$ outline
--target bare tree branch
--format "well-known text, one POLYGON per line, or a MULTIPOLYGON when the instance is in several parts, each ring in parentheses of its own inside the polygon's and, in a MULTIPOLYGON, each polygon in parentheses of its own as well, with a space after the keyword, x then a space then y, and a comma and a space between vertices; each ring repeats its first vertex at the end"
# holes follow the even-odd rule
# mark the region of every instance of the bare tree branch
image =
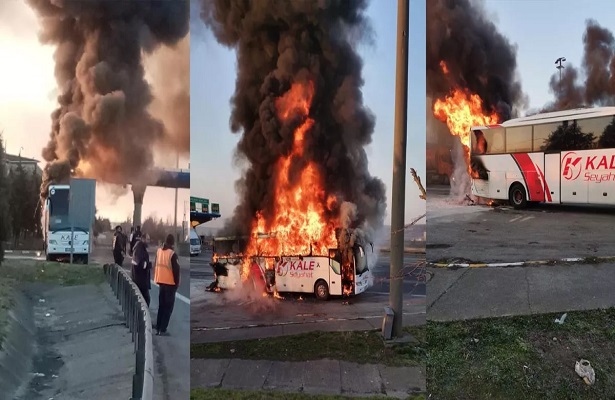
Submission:
POLYGON ((426 192, 424 187, 421 182, 420 178, 417 174, 414 168, 410 168, 410 172, 421 193, 420 198, 424 200, 426 200, 426 192))

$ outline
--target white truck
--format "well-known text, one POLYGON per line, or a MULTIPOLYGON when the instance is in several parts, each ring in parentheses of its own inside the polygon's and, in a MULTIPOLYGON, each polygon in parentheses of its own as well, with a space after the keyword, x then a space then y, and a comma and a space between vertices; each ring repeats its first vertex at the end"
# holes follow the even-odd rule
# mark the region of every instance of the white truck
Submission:
POLYGON ((189 232, 190 255, 191 257, 200 255, 202 245, 201 240, 196 231, 193 227, 189 232))
POLYGON ((45 244, 46 261, 70 261, 71 247, 73 252, 73 261, 80 262, 88 264, 92 240, 91 235, 92 231, 91 226, 83 227, 73 227, 72 236, 69 215, 70 185, 50 185, 48 191, 48 195, 44 205, 43 216, 43 228, 45 244))
POLYGON ((270 294, 283 293, 314 293, 318 299, 325 300, 332 296, 350 296, 362 293, 373 284, 373 276, 368 264, 368 258, 364 246, 358 243, 344 251, 339 248, 329 249, 329 255, 306 255, 254 256, 247 260, 240 254, 247 244, 247 238, 231 237, 214 238, 214 254, 211 265, 214 270, 216 280, 209 289, 231 289, 240 288, 243 281, 270 294), (245 262, 249 263, 249 268, 244 268, 245 262))

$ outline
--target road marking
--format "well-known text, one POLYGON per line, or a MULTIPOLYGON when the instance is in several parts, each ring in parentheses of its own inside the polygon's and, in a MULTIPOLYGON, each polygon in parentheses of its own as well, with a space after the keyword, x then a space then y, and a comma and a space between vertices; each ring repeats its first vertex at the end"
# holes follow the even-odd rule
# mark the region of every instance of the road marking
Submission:
POLYGON ((497 267, 511 267, 537 265, 555 265, 558 263, 582 263, 584 262, 588 264, 606 262, 611 262, 615 261, 615 257, 594 257, 584 258, 580 257, 549 260, 534 260, 517 262, 499 263, 427 263, 427 267, 442 268, 474 268, 497 267))
MULTIPOLYGON (((297 325, 302 324, 315 323, 328 322, 351 321, 373 319, 383 319, 382 314, 377 316, 369 316, 350 318, 330 318, 305 321, 297 321, 277 322, 269 324, 250 324, 232 327, 198 327, 192 328, 192 331, 218 331, 238 329, 255 328, 261 327, 282 326, 297 325)), ((403 316, 419 315, 426 314, 425 310, 420 312, 404 312, 403 316)))
POLYGON ((516 221, 522 218, 522 216, 518 216, 514 218, 513 218, 510 220, 509 221, 510 223, 511 221, 511 223, 516 221))
MULTIPOLYGON (((177 291, 175 295, 176 297, 176 298, 185 303, 189 305, 190 305, 190 299, 182 295, 178 292, 177 291)), ((151 283, 156 286, 159 287, 159 285, 153 280, 151 280, 151 283)))
POLYGON ((521 220, 520 222, 524 222, 530 219, 531 219, 535 218, 532 216, 528 216, 522 219, 521 220))

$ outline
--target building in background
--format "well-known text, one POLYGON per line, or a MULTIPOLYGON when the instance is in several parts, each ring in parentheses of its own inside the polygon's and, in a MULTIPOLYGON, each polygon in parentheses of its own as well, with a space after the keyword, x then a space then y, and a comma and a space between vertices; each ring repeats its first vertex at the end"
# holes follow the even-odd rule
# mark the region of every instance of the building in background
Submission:
POLYGON ((42 176, 42 169, 38 166, 39 162, 38 160, 24 157, 19 155, 14 155, 5 153, 4 161, 7 167, 6 169, 7 173, 16 170, 20 164, 27 173, 31 173, 36 171, 37 175, 42 176))

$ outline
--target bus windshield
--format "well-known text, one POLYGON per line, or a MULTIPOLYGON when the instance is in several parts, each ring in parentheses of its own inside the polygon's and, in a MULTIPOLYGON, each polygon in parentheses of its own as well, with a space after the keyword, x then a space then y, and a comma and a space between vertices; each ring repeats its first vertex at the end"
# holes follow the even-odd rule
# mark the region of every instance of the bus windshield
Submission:
POLYGON ((367 258, 364 250, 362 246, 357 246, 355 249, 355 264, 356 274, 360 276, 361 275, 368 270, 367 262, 367 258))
POLYGON ((69 189, 55 189, 50 191, 49 200, 49 228, 51 231, 67 229, 70 229, 69 216, 69 189))

